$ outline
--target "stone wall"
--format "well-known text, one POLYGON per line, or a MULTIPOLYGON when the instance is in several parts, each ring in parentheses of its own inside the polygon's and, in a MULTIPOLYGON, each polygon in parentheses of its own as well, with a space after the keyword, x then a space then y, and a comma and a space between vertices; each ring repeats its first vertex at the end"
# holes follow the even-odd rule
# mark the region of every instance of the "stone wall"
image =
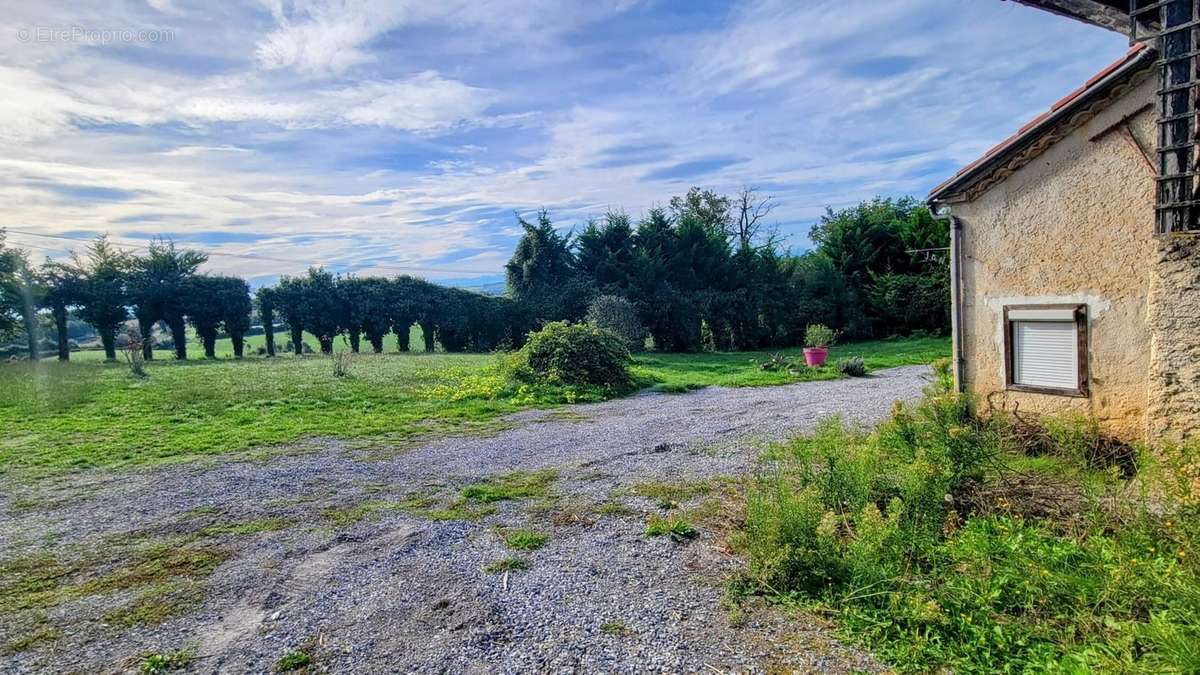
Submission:
POLYGON ((1045 150, 1043 154, 967 202, 953 204, 953 213, 963 221, 963 353, 967 388, 999 405, 1046 413, 1078 412, 1097 418, 1108 433, 1133 440, 1145 438, 1152 353, 1147 301, 1158 241, 1154 237, 1154 174, 1145 157, 1120 130, 1122 120, 1128 118, 1134 135, 1145 147, 1154 148, 1154 77, 1148 79, 1045 150), (1006 390, 1003 313, 1004 305, 1086 303, 1089 317, 1088 343, 1090 396, 1083 398, 1006 390))
POLYGON ((1159 238, 1151 279, 1149 322, 1151 334, 1151 362, 1148 417, 1149 432, 1153 438, 1179 440, 1185 437, 1200 438, 1200 235, 1172 235, 1159 238))

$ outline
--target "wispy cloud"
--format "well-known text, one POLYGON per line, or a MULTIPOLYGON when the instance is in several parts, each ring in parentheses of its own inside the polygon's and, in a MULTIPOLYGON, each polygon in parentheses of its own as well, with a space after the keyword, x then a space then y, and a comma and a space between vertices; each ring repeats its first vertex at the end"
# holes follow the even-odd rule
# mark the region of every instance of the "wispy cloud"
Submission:
POLYGON ((317 262, 339 269, 389 273, 414 267, 441 279, 496 279, 517 235, 512 215, 547 206, 565 229, 616 206, 638 214, 694 183, 729 191, 754 183, 780 200, 774 216, 800 247, 808 226, 823 210, 877 194, 920 194, 1124 51, 1122 38, 999 0, 816 1, 752 0, 734 5, 568 0, 263 0, 246 4, 156 0, 147 4, 54 1, 12 7, 0 27, 0 123, 0 192, 9 228, 53 234, 108 232, 131 241, 162 233, 215 252, 210 267, 263 281, 317 262), (19 41, 18 29, 38 25, 165 29, 175 38, 165 43, 117 45, 19 41))
POLYGON ((338 74, 353 66, 374 61, 377 56, 363 49, 366 43, 396 27, 411 12, 409 3, 365 0, 360 2, 334 1, 327 2, 293 3, 286 7, 283 2, 270 2, 272 13, 281 25, 256 44, 256 55, 262 67, 268 69, 293 68, 301 74, 316 76, 338 74))

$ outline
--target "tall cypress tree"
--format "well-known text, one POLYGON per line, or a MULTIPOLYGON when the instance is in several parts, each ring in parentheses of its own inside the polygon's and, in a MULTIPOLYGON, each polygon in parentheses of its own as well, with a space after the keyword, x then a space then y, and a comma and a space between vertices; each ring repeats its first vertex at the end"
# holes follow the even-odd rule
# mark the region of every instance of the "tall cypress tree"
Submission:
POLYGON ((634 233, 628 215, 618 212, 609 212, 601 223, 590 222, 576 238, 575 245, 578 271, 591 285, 597 294, 608 294, 625 295, 632 280, 636 259, 634 247, 634 233))
POLYGON ((518 222, 524 231, 511 259, 506 265, 507 286, 510 297, 527 306, 537 322, 542 323, 555 320, 580 318, 586 310, 587 289, 577 276, 574 257, 570 249, 569 237, 561 235, 556 231, 546 210, 538 212, 537 224, 530 223, 518 216, 518 222))
POLYGON ((634 237, 635 257, 632 281, 630 285, 629 298, 639 310, 643 322, 652 337, 658 350, 672 350, 674 336, 671 326, 672 307, 676 294, 669 275, 669 267, 676 243, 671 221, 666 211, 660 208, 652 208, 639 223, 634 237))

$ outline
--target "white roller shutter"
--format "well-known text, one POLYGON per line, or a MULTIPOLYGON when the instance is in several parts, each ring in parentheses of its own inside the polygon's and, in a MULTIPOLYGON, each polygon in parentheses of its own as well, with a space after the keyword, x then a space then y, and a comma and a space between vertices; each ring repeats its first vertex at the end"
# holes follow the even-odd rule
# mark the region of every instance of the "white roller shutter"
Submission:
POLYGON ((1075 321, 1019 321, 1013 321, 1013 381, 1018 385, 1074 390, 1079 387, 1079 360, 1077 326, 1075 321))

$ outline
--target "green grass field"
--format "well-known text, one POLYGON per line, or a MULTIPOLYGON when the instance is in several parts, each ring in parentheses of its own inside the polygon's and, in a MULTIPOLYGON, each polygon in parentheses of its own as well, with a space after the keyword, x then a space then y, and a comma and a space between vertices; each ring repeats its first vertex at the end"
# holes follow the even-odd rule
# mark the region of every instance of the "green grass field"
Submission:
MULTIPOLYGON (((288 443, 309 437, 368 439, 371 444, 401 446, 423 436, 494 428, 501 415, 552 401, 509 388, 496 365, 496 354, 361 354, 354 360, 349 377, 334 377, 331 359, 319 356, 174 361, 165 356, 148 364, 148 378, 134 378, 123 363, 108 364, 95 360, 25 362, 0 365, 0 387, 6 393, 0 403, 0 474, 36 477, 90 468, 117 468, 174 461, 288 443)), ((756 363, 769 355, 764 351, 727 354, 640 355, 633 368, 639 379, 672 392, 712 385, 755 386, 840 377, 832 368, 804 372, 799 376, 762 371, 756 363)), ((871 368, 928 362, 950 353, 946 338, 855 343, 836 348, 830 358, 862 354, 871 368)))
MULTIPOLYGON (((786 372, 763 370, 757 366, 773 352, 768 351, 679 354, 646 354, 637 356, 634 371, 636 375, 656 382, 655 388, 662 391, 683 391, 709 386, 741 387, 777 385, 800 381, 837 379, 841 375, 831 366, 840 358, 862 356, 868 370, 929 363, 951 355, 949 337, 857 342, 835 346, 830 351, 826 368, 804 370, 795 375, 786 372)), ((795 348, 776 352, 802 359, 801 349, 795 348)))

